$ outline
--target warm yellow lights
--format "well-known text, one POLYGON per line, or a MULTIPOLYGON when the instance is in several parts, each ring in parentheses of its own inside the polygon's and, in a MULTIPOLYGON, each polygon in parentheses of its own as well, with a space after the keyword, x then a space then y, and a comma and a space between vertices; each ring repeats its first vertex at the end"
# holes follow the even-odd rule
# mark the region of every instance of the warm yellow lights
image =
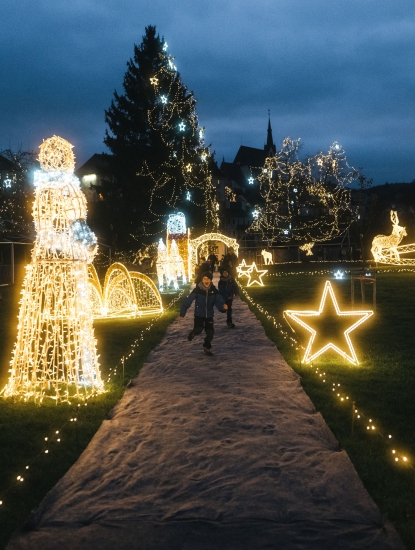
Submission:
POLYGON ((132 317, 157 314, 163 312, 162 301, 157 288, 151 279, 142 273, 129 271, 123 264, 116 262, 110 266, 106 274, 103 288, 102 289, 95 269, 91 264, 89 267, 89 291, 94 317, 132 317))
POLYGON ((89 395, 103 391, 94 336, 92 311, 88 291, 88 264, 92 261, 97 249, 95 236, 86 225, 86 200, 79 187, 79 180, 72 174, 73 162, 72 146, 64 140, 55 136, 43 142, 39 159, 44 170, 35 172, 35 198, 33 213, 37 234, 32 254, 32 261, 26 268, 26 275, 23 285, 17 337, 11 365, 9 381, 1 393, 6 397, 18 396, 26 400, 30 398, 40 402, 46 397, 60 401, 68 401, 72 396, 83 400, 89 395))
POLYGON ((247 266, 248 268, 246 272, 245 272, 248 277, 247 286, 249 287, 253 285, 253 284, 257 284, 261 286, 265 286, 262 280, 262 277, 269 271, 267 270, 258 270, 257 266, 256 265, 254 261, 251 265, 252 266, 247 266))
POLYGON ((201 246, 206 243, 210 241, 222 242, 229 248, 233 248, 234 252, 238 257, 239 243, 234 239, 222 234, 214 232, 215 233, 208 233, 204 234, 197 238, 189 240, 189 254, 190 262, 193 266, 198 264, 198 251, 201 246))
POLYGON ((374 312, 369 310, 361 311, 340 311, 333 289, 329 281, 326 281, 318 311, 302 311, 288 310, 284 311, 284 315, 307 330, 311 334, 303 359, 304 363, 309 363, 325 352, 331 349, 353 364, 358 365, 358 360, 350 338, 350 333, 371 316, 374 312), (335 344, 332 340, 331 335, 335 336, 337 342, 343 340, 342 344, 335 344), (344 324, 347 320, 348 327, 343 332, 344 324))
POLYGON ((310 243, 306 243, 303 245, 299 246, 299 249, 303 251, 305 251, 307 256, 312 256, 313 254, 311 251, 314 245, 314 242, 308 242, 310 243))
POLYGON ((406 228, 399 225, 399 220, 396 211, 391 210, 390 215, 393 226, 392 232, 390 236, 378 235, 373 239, 371 251, 376 262, 398 265, 400 264, 415 265, 415 259, 401 259, 399 254, 414 252, 415 250, 415 243, 406 245, 398 246, 403 237, 407 235, 406 228))
POLYGON ((242 261, 236 268, 238 276, 239 277, 248 277, 248 273, 251 268, 251 266, 247 266, 245 259, 242 260, 242 261))
POLYGON ((57 171, 68 173, 73 173, 75 166, 75 158, 72 150, 73 146, 66 140, 58 136, 54 136, 45 140, 40 146, 39 160, 41 169, 46 172, 57 171))
POLYGON ((186 271, 184 262, 179 252, 176 241, 172 239, 168 250, 162 239, 159 239, 158 254, 156 264, 157 273, 159 284, 159 288, 161 291, 164 287, 164 281, 166 281, 167 290, 172 283, 175 290, 179 289, 178 280, 180 276, 184 285, 186 282, 186 271))
POLYGON ((273 264, 273 260, 272 253, 267 251, 264 248, 261 253, 261 254, 263 257, 265 265, 269 265, 273 264))

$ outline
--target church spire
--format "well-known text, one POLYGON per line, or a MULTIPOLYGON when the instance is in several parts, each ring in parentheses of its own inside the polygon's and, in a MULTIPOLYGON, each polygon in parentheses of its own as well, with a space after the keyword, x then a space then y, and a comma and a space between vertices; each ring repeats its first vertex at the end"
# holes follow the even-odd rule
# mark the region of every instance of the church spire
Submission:
POLYGON ((265 146, 264 147, 264 151, 267 157, 274 156, 276 153, 276 147, 273 142, 272 131, 270 120, 270 110, 268 110, 268 115, 269 117, 268 122, 267 137, 267 141, 265 146))

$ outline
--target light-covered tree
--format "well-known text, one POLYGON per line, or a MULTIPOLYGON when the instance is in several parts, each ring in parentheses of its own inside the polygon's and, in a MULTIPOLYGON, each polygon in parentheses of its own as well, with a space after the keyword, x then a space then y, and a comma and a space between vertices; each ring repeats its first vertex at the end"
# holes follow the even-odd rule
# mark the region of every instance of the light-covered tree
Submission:
POLYGON ((210 228, 215 224, 215 201, 209 167, 211 160, 209 148, 205 146, 203 137, 204 129, 199 126, 194 95, 184 85, 174 63, 174 58, 168 54, 168 44, 157 34, 155 26, 147 26, 141 44, 134 47, 134 57, 128 62, 123 84, 124 94, 114 93, 114 98, 105 116, 108 127, 104 141, 112 154, 109 158, 113 179, 109 179, 104 191, 108 203, 115 232, 126 242, 150 242, 165 229, 168 214, 178 210, 186 213, 190 225, 200 225, 200 220, 210 228))
POLYGON ((351 204, 351 191, 346 186, 358 177, 358 171, 348 165, 344 150, 336 141, 325 155, 321 152, 305 161, 300 161, 298 157, 299 141, 286 138, 280 151, 274 156, 267 158, 258 179, 260 184, 260 192, 264 202, 253 211, 255 216, 251 229, 255 231, 261 231, 265 240, 270 244, 276 242, 296 242, 307 246, 310 251, 313 243, 330 240, 342 234, 355 219, 356 213, 351 204))

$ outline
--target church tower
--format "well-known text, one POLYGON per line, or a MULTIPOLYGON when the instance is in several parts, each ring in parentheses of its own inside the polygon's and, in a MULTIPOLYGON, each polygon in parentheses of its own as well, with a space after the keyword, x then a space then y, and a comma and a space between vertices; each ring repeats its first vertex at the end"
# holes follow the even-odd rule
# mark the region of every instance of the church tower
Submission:
POLYGON ((273 144, 272 130, 270 120, 270 114, 269 116, 267 134, 267 141, 265 146, 264 147, 264 152, 266 157, 270 157, 275 155, 276 153, 276 147, 274 143, 273 144))

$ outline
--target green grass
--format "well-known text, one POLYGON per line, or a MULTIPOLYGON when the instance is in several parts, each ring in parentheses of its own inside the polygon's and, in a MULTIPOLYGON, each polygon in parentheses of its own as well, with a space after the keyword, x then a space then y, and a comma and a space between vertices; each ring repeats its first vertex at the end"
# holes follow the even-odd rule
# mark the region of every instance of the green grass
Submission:
MULTIPOLYGON (((94 324, 95 335, 97 339, 102 378, 106 381, 110 373, 117 372, 106 385, 107 392, 89 400, 87 404, 78 407, 76 403, 57 405, 46 400, 41 406, 10 399, 0 399, 0 500, 4 501, 0 509, 0 548, 4 547, 13 531, 24 522, 30 511, 38 505, 43 498, 78 458, 110 411, 121 397, 130 379, 136 376, 151 350, 160 342, 168 326, 178 316, 179 300, 146 330, 155 319, 147 317, 141 319, 97 320, 94 324), (126 356, 123 380, 121 356, 126 356), (24 482, 17 481, 17 476, 23 476, 24 482), (144 329, 144 339, 139 338, 144 329), (26 471, 26 464, 31 466, 26 471), (76 418, 76 422, 69 419, 76 418)), ((21 285, 17 284, 10 287, 1 287, 0 312, 0 389, 4 386, 8 378, 8 370, 16 335, 19 296, 21 285)), ((167 294, 162 296, 165 308, 178 294, 167 294)))
MULTIPOLYGON (((288 363, 301 377, 303 387, 351 459, 365 486, 383 513, 387 513, 408 549, 415 549, 415 434, 413 428, 415 424, 415 341, 413 334, 415 323, 415 273, 384 269, 377 276, 377 305, 375 315, 350 334, 359 360, 358 367, 348 363, 337 354, 331 353, 318 357, 311 366, 302 364, 303 351, 296 349, 287 335, 292 334, 281 313, 286 309, 317 310, 325 281, 330 279, 342 310, 351 310, 351 280, 335 280, 329 276, 318 272, 315 265, 308 265, 306 274, 300 274, 301 266, 273 266, 268 277, 264 278, 265 287, 254 286, 246 289, 253 302, 262 308, 263 314, 251 302, 250 306, 265 327, 268 336, 273 340, 288 363), (362 416, 360 420, 355 417, 354 430, 352 436, 352 400, 362 416), (395 456, 408 457, 408 462, 395 461, 395 456), (375 424, 376 429, 368 432, 367 425, 375 424), (277 326, 270 317, 275 317, 277 326), (335 382, 336 392, 332 391, 335 382)), ((372 290, 366 285, 366 302, 362 306, 359 286, 355 282, 355 309, 372 309, 372 290)), ((297 330, 303 345, 308 343, 309 332, 297 330)))

